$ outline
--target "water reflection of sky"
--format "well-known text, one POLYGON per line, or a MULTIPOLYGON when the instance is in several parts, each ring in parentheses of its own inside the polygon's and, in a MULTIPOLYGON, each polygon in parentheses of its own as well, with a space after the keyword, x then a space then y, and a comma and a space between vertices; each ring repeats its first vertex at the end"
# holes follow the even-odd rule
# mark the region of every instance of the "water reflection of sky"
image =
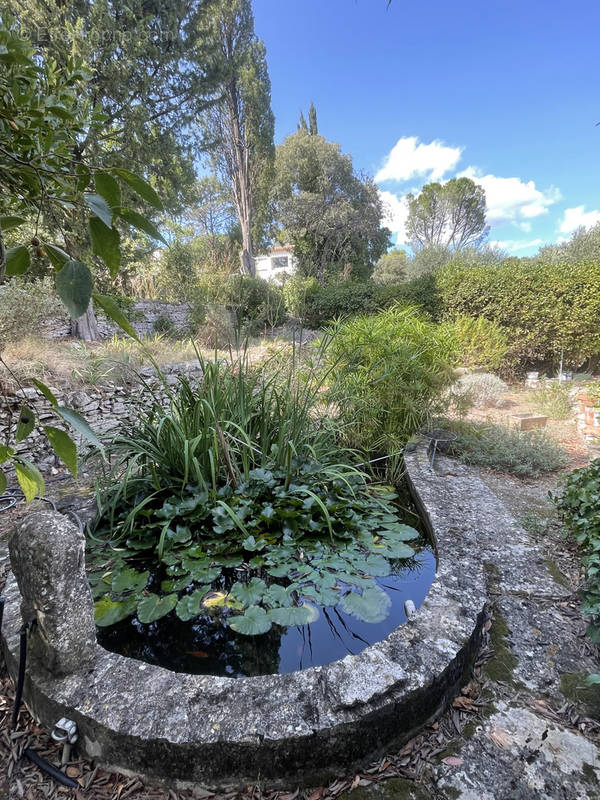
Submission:
POLYGON ((309 626, 284 628, 274 626, 268 633, 258 636, 244 636, 208 617, 202 617, 184 624, 173 613, 149 625, 142 625, 136 620, 125 620, 117 625, 99 630, 99 641, 106 649, 180 672, 238 677, 278 673, 283 674, 310 667, 328 664, 349 654, 357 654, 366 647, 381 640, 406 621, 405 600, 412 600, 417 608, 421 605, 435 576, 436 563, 432 551, 425 549, 417 553, 407 567, 377 581, 392 599, 389 615, 381 623, 365 623, 332 607, 321 608, 318 620, 309 626))
POLYGON ((410 568, 378 580, 379 585, 388 593, 392 602, 389 614, 383 622, 376 623, 363 622, 334 608, 322 608, 318 621, 302 628, 289 628, 282 637, 279 652, 279 673, 283 674, 308 667, 324 665, 350 654, 357 654, 369 645, 379 642, 407 620, 404 605, 406 600, 412 600, 417 608, 421 605, 435 576, 435 558, 431 550, 424 550, 416 555, 410 568))

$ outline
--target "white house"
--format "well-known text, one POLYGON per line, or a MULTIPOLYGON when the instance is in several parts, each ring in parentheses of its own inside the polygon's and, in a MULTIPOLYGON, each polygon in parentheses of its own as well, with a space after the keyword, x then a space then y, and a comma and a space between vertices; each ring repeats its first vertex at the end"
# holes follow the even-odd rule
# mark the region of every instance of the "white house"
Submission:
POLYGON ((256 277, 268 280, 282 280, 294 274, 297 267, 297 261, 293 254, 293 245, 287 245, 285 246, 277 246, 270 249, 268 253, 255 256, 256 277))

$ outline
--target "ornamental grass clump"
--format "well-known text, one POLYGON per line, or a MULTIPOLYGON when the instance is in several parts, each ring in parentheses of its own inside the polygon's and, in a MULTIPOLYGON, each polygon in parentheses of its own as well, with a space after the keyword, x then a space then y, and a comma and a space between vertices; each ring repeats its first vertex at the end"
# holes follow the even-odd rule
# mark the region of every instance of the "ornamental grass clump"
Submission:
POLYGON ((344 440, 350 446, 370 454, 385 454, 401 448, 412 434, 428 423, 431 417, 442 412, 448 403, 446 391, 454 379, 452 366, 456 353, 456 345, 451 326, 433 324, 414 308, 395 305, 374 316, 360 316, 337 324, 333 330, 332 340, 326 354, 330 370, 329 397, 338 410, 344 440))
POLYGON ((215 615, 215 622, 247 636, 264 633, 274 625, 305 625, 319 617, 318 606, 337 606, 363 621, 378 622, 386 618, 392 601, 376 580, 391 573, 397 561, 412 558, 416 553, 407 542, 418 537, 417 532, 402 523, 391 488, 372 486, 364 473, 352 465, 355 455, 341 449, 335 419, 315 411, 329 370, 320 367, 323 358, 300 363, 293 352, 290 359, 251 365, 245 353, 235 360, 201 360, 203 380, 195 385, 183 377, 171 392, 167 407, 156 397, 147 413, 143 411, 106 444, 112 468, 99 495, 100 514, 93 536, 95 543, 90 583, 96 600, 96 622, 108 627, 136 613, 138 621, 146 625, 172 612, 182 621, 215 615))

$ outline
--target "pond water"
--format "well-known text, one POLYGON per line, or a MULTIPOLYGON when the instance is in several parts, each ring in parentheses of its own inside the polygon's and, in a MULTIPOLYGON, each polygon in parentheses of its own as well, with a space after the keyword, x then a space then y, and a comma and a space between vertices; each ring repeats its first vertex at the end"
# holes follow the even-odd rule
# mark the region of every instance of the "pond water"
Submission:
POLYGON ((407 620, 403 603, 410 598, 418 609, 425 598, 435 576, 436 564, 435 556, 427 544, 412 558, 399 563, 389 576, 377 579, 377 583, 387 592, 391 599, 390 613, 381 623, 367 623, 344 613, 337 607, 319 607, 319 617, 314 623, 300 627, 273 627, 267 634, 248 636, 237 633, 224 623, 206 615, 183 623, 173 612, 153 623, 144 625, 136 619, 130 618, 108 628, 98 629, 98 642, 108 650, 176 671, 197 674, 209 674, 236 678, 269 674, 284 674, 310 667, 325 665, 350 654, 357 654, 368 646, 381 640, 407 620))

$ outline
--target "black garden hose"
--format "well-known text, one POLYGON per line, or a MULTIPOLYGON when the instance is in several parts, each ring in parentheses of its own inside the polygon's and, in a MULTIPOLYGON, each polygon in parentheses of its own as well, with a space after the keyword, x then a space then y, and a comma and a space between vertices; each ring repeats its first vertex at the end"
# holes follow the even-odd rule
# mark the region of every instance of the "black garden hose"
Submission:
POLYGON ((79 788, 79 784, 74 780, 66 775, 62 771, 27 747, 22 753, 42 770, 52 777, 57 782, 67 787, 74 788, 79 788))
POLYGON ((19 665, 18 676, 12 718, 11 729, 15 730, 21 704, 23 691, 25 674, 27 651, 27 638, 28 632, 33 623, 29 622, 22 626, 20 630, 19 665))

